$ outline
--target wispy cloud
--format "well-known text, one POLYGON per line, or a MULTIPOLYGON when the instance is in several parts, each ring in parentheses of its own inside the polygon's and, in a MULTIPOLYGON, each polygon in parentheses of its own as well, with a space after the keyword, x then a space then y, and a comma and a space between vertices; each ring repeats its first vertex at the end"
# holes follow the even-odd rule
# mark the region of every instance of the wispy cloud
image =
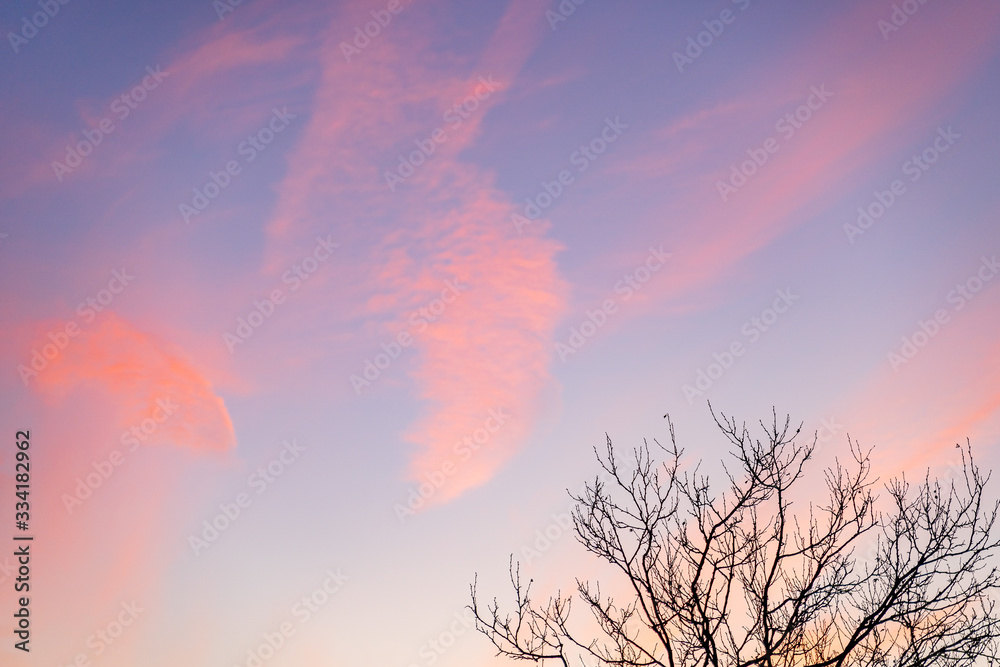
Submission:
POLYGON ((648 215, 647 226, 659 228, 667 215, 678 249, 671 272, 640 296, 649 308, 660 308, 732 275, 739 263, 831 205, 880 165, 931 133, 946 119, 950 95, 995 54, 1000 26, 1000 10, 982 3, 965 3, 937 14, 926 13, 886 44, 875 27, 884 10, 860 6, 789 45, 794 61, 778 51, 783 67, 772 60, 757 60, 742 75, 755 82, 754 87, 671 120, 654 134, 648 149, 620 162, 615 169, 650 184, 673 183, 673 187, 664 194, 664 210, 648 215), (726 201, 721 200, 716 183, 729 179, 731 166, 748 160, 747 150, 758 149, 769 136, 779 140, 780 148, 726 201), (806 101, 812 87, 824 85, 834 95, 785 141, 775 123, 806 101))
POLYGON ((122 428, 126 428, 156 414, 160 401, 168 399, 177 405, 177 415, 162 426, 160 433, 176 445, 197 450, 224 451, 234 448, 236 443, 233 425, 222 398, 215 394, 209 381, 197 370, 161 341, 136 329, 120 317, 108 311, 91 330, 82 333, 65 348, 60 358, 37 377, 34 386, 49 397, 60 398, 92 382, 108 392, 118 407, 122 428))
POLYGON ((435 501, 446 500, 485 481, 515 452, 529 433, 539 397, 548 390, 553 330, 565 306, 566 286, 558 275, 555 259, 560 244, 545 238, 541 222, 534 233, 519 238, 509 221, 517 205, 494 185, 492 174, 461 156, 475 142, 489 109, 500 103, 543 26, 536 3, 514 2, 500 21, 495 35, 474 67, 432 53, 423 30, 402 13, 364 53, 347 63, 337 44, 342 37, 334 27, 322 59, 323 73, 309 125, 292 157, 270 230, 269 270, 277 271, 289 261, 306 238, 320 231, 335 232, 351 260, 322 277, 330 299, 325 306, 342 314, 317 313, 316 318, 379 322, 381 332, 398 329, 407 314, 438 296, 446 279, 457 279, 470 287, 439 319, 416 337, 417 360, 412 372, 418 394, 425 402, 425 413, 405 434, 417 448, 408 471, 414 480, 452 456, 454 445, 481 425, 489 410, 502 406, 512 415, 510 424, 494 437, 488 450, 466 463, 435 501), (405 182, 390 190, 383 175, 438 128, 447 136, 405 182), (446 111, 483 89, 483 79, 497 82, 494 90, 458 123, 444 117, 446 111), (392 230, 383 222, 391 215, 392 230))

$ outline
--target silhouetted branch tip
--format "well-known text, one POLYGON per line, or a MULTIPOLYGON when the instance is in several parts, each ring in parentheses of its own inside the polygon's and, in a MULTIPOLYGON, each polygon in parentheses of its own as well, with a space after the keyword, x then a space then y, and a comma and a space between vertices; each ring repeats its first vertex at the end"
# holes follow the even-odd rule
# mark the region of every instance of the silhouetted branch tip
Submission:
POLYGON ((1000 506, 984 498, 988 478, 974 462, 969 439, 961 451, 962 474, 944 483, 926 473, 918 486, 908 482, 904 473, 884 484, 888 495, 882 509, 874 487, 870 453, 848 435, 849 461, 838 459, 824 473, 825 499, 793 512, 791 489, 804 475, 817 443, 796 444, 802 425, 791 433, 789 415, 782 424, 773 408, 771 425, 759 422, 766 439, 753 439, 744 425, 709 406, 711 416, 732 447, 730 464, 722 463, 727 486, 716 493, 696 462, 692 470, 682 470, 672 421, 669 448, 654 440, 666 460, 656 463, 647 442, 633 450, 634 460, 627 468, 619 466, 608 434, 604 454, 594 448, 600 466, 611 476, 610 488, 597 477, 575 501, 572 516, 577 539, 586 550, 612 565, 619 578, 612 590, 626 601, 618 603, 596 583, 578 580, 575 596, 590 613, 590 623, 570 622, 573 597, 558 592, 543 605, 531 604, 531 578, 525 587, 512 554, 508 566, 516 607, 503 616, 496 601, 485 609, 476 604, 478 577, 469 588, 477 627, 505 657, 542 663, 660 667, 850 667, 866 665, 967 667, 979 663, 996 665, 1000 632, 994 597, 1000 585, 1000 575, 992 560, 1000 544, 994 530, 1000 506))

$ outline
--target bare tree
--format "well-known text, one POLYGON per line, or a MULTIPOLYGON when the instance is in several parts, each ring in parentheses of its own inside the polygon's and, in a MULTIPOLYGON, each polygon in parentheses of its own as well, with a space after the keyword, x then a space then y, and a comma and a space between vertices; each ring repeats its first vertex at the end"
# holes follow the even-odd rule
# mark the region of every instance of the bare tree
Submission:
POLYGON ((489 638, 502 656, 539 662, 632 666, 837 667, 856 666, 930 667, 996 663, 1000 625, 993 606, 999 573, 989 560, 1000 543, 993 532, 1000 504, 984 501, 985 478, 972 459, 971 446, 962 447, 962 472, 946 485, 928 475, 916 486, 899 477, 884 486, 888 496, 880 500, 875 493, 869 454, 848 438, 851 461, 825 470, 826 500, 793 514, 790 490, 799 479, 817 444, 795 444, 801 427, 790 434, 788 419, 765 426, 766 441, 754 440, 744 425, 712 411, 713 418, 732 445, 736 466, 725 467, 728 489, 716 496, 699 468, 683 473, 672 422, 669 448, 654 441, 666 461, 655 462, 648 443, 634 450, 634 462, 625 469, 618 463, 609 437, 603 457, 595 448, 598 461, 610 477, 607 485, 595 479, 576 500, 573 516, 577 541, 620 573, 629 597, 623 604, 602 593, 600 585, 577 580, 576 596, 559 594, 536 607, 512 557, 510 572, 516 602, 512 613, 502 613, 497 602, 481 606, 474 582, 471 593, 477 629, 489 638), (570 622, 574 597, 593 614, 589 623, 570 622), (855 554, 867 542, 872 558, 862 564, 855 554))

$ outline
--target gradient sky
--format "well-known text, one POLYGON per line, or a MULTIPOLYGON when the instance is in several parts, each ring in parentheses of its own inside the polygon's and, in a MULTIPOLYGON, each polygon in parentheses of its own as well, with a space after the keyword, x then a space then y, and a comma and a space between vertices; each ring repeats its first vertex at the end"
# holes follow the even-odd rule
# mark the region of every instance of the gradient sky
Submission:
MULTIPOLYGON (((0 510, 12 525, 14 431, 30 428, 32 445, 32 652, 23 656, 4 629, 0 660, 5 665, 240 666, 283 623, 293 630, 266 666, 410 667, 508 664, 460 621, 476 571, 483 591, 507 601, 506 562, 547 531, 557 539, 523 566, 544 593, 604 571, 558 525, 572 491, 597 472, 592 450, 609 436, 625 450, 647 438, 666 439, 669 412, 689 459, 717 466, 727 450, 707 405, 752 424, 776 411, 823 435, 813 475, 847 451, 847 436, 871 448, 878 475, 947 473, 966 437, 984 468, 1000 463, 1000 164, 1000 5, 988 0, 930 1, 894 25, 892 2, 560 3, 553 0, 349 2, 68 2, 27 29, 40 4, 21 0, 4 4, 0 110, 0 273, 2 284, 0 510), (125 611, 142 608, 111 644, 98 639, 125 611), (204 525, 239 510, 209 542, 204 525), (422 483, 433 488, 419 508, 407 505, 422 483)), ((14 610, 10 562, 0 557, 3 615, 14 610)))

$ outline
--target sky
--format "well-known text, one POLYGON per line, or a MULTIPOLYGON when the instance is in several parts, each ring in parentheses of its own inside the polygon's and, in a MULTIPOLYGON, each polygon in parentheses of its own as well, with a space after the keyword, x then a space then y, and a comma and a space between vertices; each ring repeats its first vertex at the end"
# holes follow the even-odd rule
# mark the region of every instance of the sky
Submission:
MULTIPOLYGON (((989 0, 805 3, 742 0, 660 4, 565 0, 187 1, 16 0, 1 8, 0 119, 0 422, 2 540, 31 534, 30 653, 19 650, 9 629, 0 645, 3 665, 490 666, 507 664, 468 624, 469 585, 509 603, 508 560, 513 553, 544 594, 604 572, 565 527, 569 496, 599 472, 593 450, 610 438, 624 453, 643 442, 668 441, 668 413, 686 460, 718 471, 729 450, 708 406, 750 425, 788 415, 819 447, 811 474, 849 454, 848 437, 869 448, 878 476, 949 474, 966 439, 985 470, 1000 462, 1000 200, 998 154, 1000 6, 989 0), (14 524, 18 430, 29 433, 30 526, 14 524)), ((0 557, 3 614, 16 612, 14 546, 0 557)))

